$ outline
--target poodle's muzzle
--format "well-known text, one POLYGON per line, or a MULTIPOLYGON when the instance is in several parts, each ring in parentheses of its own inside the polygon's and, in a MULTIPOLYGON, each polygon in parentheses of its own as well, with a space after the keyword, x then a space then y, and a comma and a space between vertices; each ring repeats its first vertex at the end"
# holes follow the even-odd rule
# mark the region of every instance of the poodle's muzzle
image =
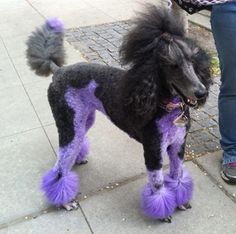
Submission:
POLYGON ((173 88, 188 106, 192 107, 196 107, 199 101, 204 100, 208 96, 208 92, 207 89, 195 72, 194 68, 191 62, 185 61, 180 67, 180 68, 182 75, 182 79, 177 79, 179 78, 172 79, 171 84, 173 88))

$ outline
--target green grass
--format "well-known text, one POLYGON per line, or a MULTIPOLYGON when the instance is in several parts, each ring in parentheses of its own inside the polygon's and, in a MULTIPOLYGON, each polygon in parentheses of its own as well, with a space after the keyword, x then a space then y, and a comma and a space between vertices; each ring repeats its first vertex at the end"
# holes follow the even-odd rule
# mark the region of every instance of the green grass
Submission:
POLYGON ((214 54, 215 55, 211 55, 211 72, 213 77, 218 76, 220 76, 220 69, 219 60, 218 56, 214 54))

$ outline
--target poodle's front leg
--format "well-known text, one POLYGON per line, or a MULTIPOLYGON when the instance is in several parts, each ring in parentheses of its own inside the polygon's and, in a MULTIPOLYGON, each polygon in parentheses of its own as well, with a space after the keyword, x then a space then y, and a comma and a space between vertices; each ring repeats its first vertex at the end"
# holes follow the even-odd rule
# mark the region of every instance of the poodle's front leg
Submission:
POLYGON ((175 195, 173 191, 166 187, 164 183, 164 178, 162 170, 162 156, 163 152, 161 148, 161 136, 159 133, 155 123, 150 123, 143 131, 143 142, 145 162, 147 168, 148 178, 148 182, 145 186, 142 193, 142 201, 141 205, 145 215, 153 218, 158 219, 169 222, 171 222, 171 216, 174 211, 176 207, 175 199, 175 195))
POLYGON ((179 209, 184 210, 191 208, 189 202, 192 198, 193 186, 192 178, 191 177, 187 170, 183 167, 184 155, 185 146, 185 142, 182 144, 177 143, 172 145, 168 148, 168 153, 170 160, 170 170, 169 174, 165 178, 165 182, 166 186, 173 190, 175 193, 176 200, 176 204, 179 209))

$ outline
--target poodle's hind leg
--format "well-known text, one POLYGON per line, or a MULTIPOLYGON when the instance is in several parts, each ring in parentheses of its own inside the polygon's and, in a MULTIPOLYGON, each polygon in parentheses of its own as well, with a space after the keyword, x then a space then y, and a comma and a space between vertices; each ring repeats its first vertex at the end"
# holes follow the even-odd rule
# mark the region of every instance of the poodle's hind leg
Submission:
MULTIPOLYGON (((77 154, 76 163, 80 165, 82 164, 86 164, 88 162, 86 158, 89 152, 89 148, 90 144, 89 140, 87 136, 85 136, 83 140, 83 143, 78 155, 77 154)), ((91 111, 87 118, 86 123, 86 130, 85 128, 86 134, 90 128, 91 128, 95 121, 95 110, 91 111)))
POLYGON ((193 189, 193 183, 192 178, 186 169, 183 167, 184 155, 185 144, 183 142, 182 146, 181 144, 174 144, 170 146, 168 150, 168 154, 170 159, 170 170, 169 174, 165 177, 165 182, 166 186, 173 190, 175 193, 176 200, 176 204, 179 209, 184 210, 191 208, 190 201, 192 197, 193 189))
POLYGON ((86 107, 79 98, 76 92, 73 91, 66 93, 65 98, 53 88, 49 88, 49 92, 48 94, 49 100, 57 126, 59 135, 59 148, 57 157, 57 161, 54 167, 45 174, 42 181, 42 189, 46 197, 50 203, 56 206, 62 206, 69 210, 76 208, 77 206, 75 202, 73 202, 79 190, 79 179, 75 172, 70 171, 75 162, 77 154, 81 148, 86 130, 86 123, 88 112, 86 112, 86 107))

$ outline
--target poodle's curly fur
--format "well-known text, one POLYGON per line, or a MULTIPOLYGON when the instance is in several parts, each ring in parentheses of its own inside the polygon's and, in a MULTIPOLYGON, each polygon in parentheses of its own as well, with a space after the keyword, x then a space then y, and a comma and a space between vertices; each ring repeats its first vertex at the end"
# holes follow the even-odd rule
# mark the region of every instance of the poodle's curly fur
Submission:
POLYGON ((143 145, 145 162, 148 173, 148 182, 142 194, 142 205, 145 214, 158 219, 164 219, 169 217, 177 206, 183 207, 191 198, 192 192, 192 180, 182 167, 183 161, 186 135, 190 126, 189 107, 196 107, 205 103, 211 82, 209 57, 194 41, 186 37, 182 22, 172 15, 171 11, 164 8, 159 8, 153 5, 148 5, 146 10, 133 21, 133 26, 129 33, 124 37, 120 52, 122 63, 130 68, 126 70, 96 64, 80 63, 68 66, 62 66, 64 60, 63 35, 64 37, 63 26, 57 19, 48 20, 45 25, 35 31, 29 38, 27 42, 27 57, 29 65, 37 74, 46 76, 53 72, 53 78, 48 90, 48 98, 59 134, 59 148, 57 164, 43 177, 42 187, 50 203, 57 205, 64 205, 74 199, 78 190, 77 177, 71 174, 71 169, 74 164, 84 158, 84 148, 88 148, 86 133, 93 124, 96 110, 103 112, 118 127, 143 145), (163 156, 167 153, 170 159, 170 171, 167 176, 163 176, 162 169, 163 156), (69 179, 73 177, 73 183, 69 179))

